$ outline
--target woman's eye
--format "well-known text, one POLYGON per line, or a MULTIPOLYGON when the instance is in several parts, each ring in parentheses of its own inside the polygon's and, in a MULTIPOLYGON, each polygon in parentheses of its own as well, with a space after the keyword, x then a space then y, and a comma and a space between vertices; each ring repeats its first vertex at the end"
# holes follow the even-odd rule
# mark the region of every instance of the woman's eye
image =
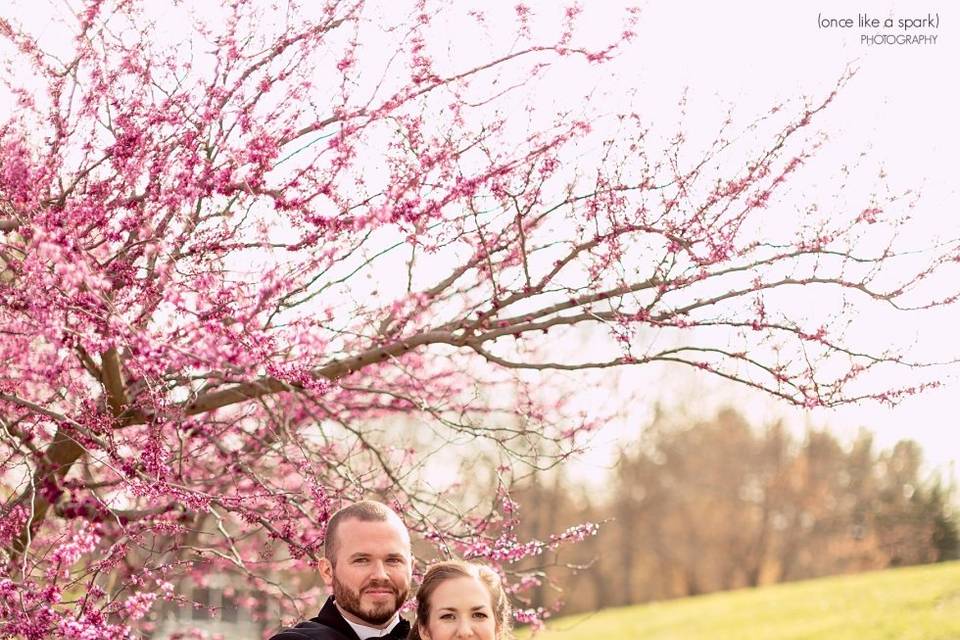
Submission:
POLYGON ((454 618, 453 614, 452 614, 446 613, 448 614, 442 614, 440 617, 441 620, 453 620, 454 618))
POLYGON ((485 619, 488 617, 486 613, 482 612, 476 612, 475 614, 474 612, 474 617, 480 619, 485 619))

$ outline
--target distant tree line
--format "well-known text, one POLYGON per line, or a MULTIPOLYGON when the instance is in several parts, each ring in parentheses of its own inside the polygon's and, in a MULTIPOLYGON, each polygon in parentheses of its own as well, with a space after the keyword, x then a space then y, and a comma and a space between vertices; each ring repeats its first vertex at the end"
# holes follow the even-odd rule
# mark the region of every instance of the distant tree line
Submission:
POLYGON ((921 448, 914 441, 899 441, 892 449, 879 451, 866 430, 846 447, 830 431, 810 430, 802 438, 791 433, 781 421, 755 429, 737 410, 725 409, 709 420, 688 423, 660 415, 638 440, 622 448, 607 491, 586 490, 560 474, 535 474, 514 496, 526 513, 523 534, 538 538, 578 521, 604 522, 599 536, 523 567, 542 582, 532 593, 531 606, 549 608, 563 601, 565 613, 836 574, 941 561, 958 558, 958 526, 951 512, 952 487, 938 478, 924 479, 921 448))

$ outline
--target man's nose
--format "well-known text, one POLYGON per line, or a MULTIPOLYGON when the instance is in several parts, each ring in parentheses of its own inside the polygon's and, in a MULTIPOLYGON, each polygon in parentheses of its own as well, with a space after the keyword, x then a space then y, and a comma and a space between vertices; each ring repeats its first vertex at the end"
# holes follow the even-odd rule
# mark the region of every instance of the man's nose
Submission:
POLYGON ((373 563, 372 571, 375 578, 388 578, 388 574, 386 570, 386 564, 378 561, 373 563))

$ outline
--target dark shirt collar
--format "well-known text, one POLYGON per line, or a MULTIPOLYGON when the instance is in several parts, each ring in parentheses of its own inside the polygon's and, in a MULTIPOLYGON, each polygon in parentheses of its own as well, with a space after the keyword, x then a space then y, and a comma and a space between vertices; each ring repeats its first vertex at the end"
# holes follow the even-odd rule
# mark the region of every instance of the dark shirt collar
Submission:
MULTIPOLYGON (((335 630, 350 640, 359 640, 359 638, 354 630, 346 620, 344 619, 334 601, 334 597, 330 595, 318 615, 312 621, 325 625, 335 630)), ((408 635, 410 626, 409 622, 401 618, 398 624, 387 634, 380 637, 389 640, 405 640, 408 635)))

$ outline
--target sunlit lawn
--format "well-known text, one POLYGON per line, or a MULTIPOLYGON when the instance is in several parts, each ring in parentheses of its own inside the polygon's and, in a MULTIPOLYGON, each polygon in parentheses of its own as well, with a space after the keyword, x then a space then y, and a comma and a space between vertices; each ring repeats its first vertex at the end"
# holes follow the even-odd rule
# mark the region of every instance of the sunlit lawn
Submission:
MULTIPOLYGON (((944 564, 915 567, 778 585, 615 609, 555 619, 537 640, 656 640, 698 638, 722 640, 766 639, 785 640, 814 639, 886 639, 907 640, 960 639, 960 561, 944 564)), ((520 638, 527 638, 530 634, 520 633, 520 638)))

